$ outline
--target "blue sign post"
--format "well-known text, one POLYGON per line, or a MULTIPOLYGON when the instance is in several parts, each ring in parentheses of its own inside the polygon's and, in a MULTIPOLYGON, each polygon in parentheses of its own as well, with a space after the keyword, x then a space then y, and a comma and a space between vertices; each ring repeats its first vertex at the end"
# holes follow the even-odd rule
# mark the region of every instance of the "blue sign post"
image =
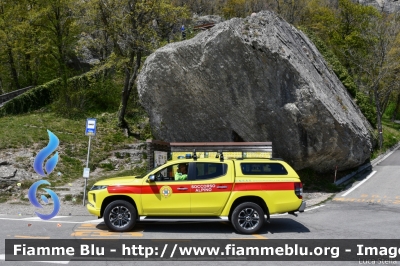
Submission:
POLYGON ((87 159, 86 168, 84 168, 83 176, 85 179, 84 191, 83 200, 83 206, 85 206, 86 199, 86 195, 87 179, 89 178, 89 174, 90 170, 88 166, 89 162, 90 149, 91 137, 96 135, 97 120, 94 118, 87 118, 86 123, 85 135, 89 136, 89 140, 88 149, 87 159))

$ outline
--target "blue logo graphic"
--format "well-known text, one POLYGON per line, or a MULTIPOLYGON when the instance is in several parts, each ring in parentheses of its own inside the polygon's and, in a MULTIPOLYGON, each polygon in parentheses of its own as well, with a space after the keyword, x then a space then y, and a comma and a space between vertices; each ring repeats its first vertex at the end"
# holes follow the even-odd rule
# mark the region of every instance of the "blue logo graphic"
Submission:
MULTIPOLYGON (((59 140, 58 139, 51 131, 47 130, 49 137, 49 144, 43 149, 38 153, 34 161, 34 170, 40 175, 44 177, 46 174, 44 173, 43 166, 44 161, 51 153, 55 151, 59 144, 59 140)), ((50 174, 54 169, 58 161, 58 152, 46 162, 45 167, 47 174, 50 174)))
MULTIPOLYGON (((49 144, 38 153, 34 161, 34 168, 35 172, 42 176, 45 176, 51 173, 54 169, 58 161, 58 152, 49 159, 47 161, 45 165, 46 174, 44 171, 43 165, 46 158, 58 148, 59 142, 58 138, 54 135, 51 131, 47 130, 49 137, 49 144)), ((49 189, 42 189, 47 192, 53 200, 54 204, 54 208, 52 212, 48 215, 35 212, 38 217, 44 220, 48 220, 56 216, 59 211, 60 207, 60 202, 58 197, 56 193, 49 189)), ((34 183, 29 189, 28 193, 28 197, 32 205, 39 208, 44 208, 38 201, 36 197, 36 193, 40 185, 44 184, 51 185, 47 180, 41 180, 34 183)), ((46 196, 42 195, 41 196, 42 201, 46 204, 48 204, 48 200, 46 196)))
MULTIPOLYGON (((54 207, 53 211, 49 214, 48 215, 35 212, 36 215, 40 218, 44 220, 48 220, 56 216, 59 211, 60 207, 60 202, 58 197, 55 192, 49 189, 43 188, 46 192, 50 195, 54 202, 54 207)), ((36 194, 37 190, 40 185, 45 184, 50 185, 49 181, 44 180, 40 180, 40 181, 35 182, 30 188, 28 192, 28 197, 32 205, 39 208, 43 208, 41 204, 38 202, 36 198, 36 194)), ((41 194, 41 198, 45 204, 48 204, 48 200, 46 196, 42 195, 41 194)))

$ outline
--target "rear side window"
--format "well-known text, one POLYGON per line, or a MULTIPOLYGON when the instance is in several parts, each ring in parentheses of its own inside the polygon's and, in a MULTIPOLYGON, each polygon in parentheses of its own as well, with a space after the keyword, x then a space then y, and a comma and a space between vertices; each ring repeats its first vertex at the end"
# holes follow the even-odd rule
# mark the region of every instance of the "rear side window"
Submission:
POLYGON ((196 163, 196 180, 210 179, 226 175, 227 169, 227 164, 221 163, 196 163))
POLYGON ((241 164, 242 173, 245 175, 287 175, 288 173, 284 166, 282 164, 278 163, 241 163, 240 166, 241 164))

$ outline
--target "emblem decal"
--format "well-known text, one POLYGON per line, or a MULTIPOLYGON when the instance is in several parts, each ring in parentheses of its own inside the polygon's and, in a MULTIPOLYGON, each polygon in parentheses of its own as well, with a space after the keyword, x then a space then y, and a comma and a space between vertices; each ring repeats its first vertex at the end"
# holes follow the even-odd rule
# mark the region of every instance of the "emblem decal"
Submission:
POLYGON ((172 195, 172 190, 170 186, 163 186, 162 188, 161 186, 160 193, 160 194, 164 196, 164 198, 167 198, 172 195))

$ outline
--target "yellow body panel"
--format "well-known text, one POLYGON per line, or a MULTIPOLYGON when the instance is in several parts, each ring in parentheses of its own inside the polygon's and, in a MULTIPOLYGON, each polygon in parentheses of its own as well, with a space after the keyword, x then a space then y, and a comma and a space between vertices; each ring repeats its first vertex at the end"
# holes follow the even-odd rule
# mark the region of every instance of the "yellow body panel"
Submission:
POLYGON ((178 188, 185 188, 190 189, 190 185, 186 182, 178 181, 172 181, 170 182, 160 182, 148 183, 144 182, 142 186, 150 188, 155 193, 146 193, 142 194, 142 198, 141 202, 143 211, 143 215, 149 216, 150 215, 169 215, 173 216, 178 215, 187 215, 190 211, 190 193, 180 193, 180 191, 173 192, 172 187, 180 184, 178 188))

